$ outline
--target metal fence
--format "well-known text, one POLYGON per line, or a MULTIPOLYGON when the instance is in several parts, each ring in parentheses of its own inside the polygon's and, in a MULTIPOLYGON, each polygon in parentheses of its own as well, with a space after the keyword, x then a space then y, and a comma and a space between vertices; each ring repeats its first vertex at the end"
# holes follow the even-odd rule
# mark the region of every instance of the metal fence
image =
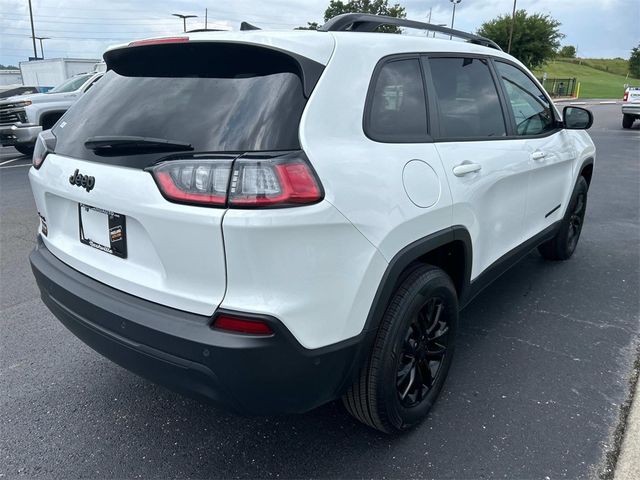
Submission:
POLYGON ((541 78, 539 80, 549 94, 553 97, 571 97, 575 96, 577 84, 577 78, 541 78))

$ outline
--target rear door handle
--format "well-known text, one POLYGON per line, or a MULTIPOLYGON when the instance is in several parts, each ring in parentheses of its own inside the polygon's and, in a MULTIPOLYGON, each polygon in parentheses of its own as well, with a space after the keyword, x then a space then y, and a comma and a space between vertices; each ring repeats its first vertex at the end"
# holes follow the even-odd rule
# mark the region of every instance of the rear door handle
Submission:
POLYGON ((536 151, 531 154, 531 159, 536 161, 544 159, 546 157, 546 153, 541 151, 536 151))
POLYGON ((458 176, 458 177, 466 175, 470 173, 476 172, 480 171, 482 167, 480 164, 470 163, 464 163, 454 167, 453 170, 454 175, 458 176))

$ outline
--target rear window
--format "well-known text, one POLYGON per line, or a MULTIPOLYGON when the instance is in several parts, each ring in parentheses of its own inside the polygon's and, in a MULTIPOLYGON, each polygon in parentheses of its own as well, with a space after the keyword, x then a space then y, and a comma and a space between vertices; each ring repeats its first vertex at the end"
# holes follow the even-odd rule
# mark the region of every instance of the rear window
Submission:
POLYGON ((195 152, 237 152, 299 149, 298 125, 306 103, 302 65, 295 58, 279 51, 246 45, 196 42, 134 47, 106 53, 105 58, 110 69, 66 114, 53 131, 57 138, 56 153, 103 162, 139 166, 149 164, 149 154, 104 158, 85 148, 84 143, 88 138, 98 136, 125 136, 148 137, 192 144, 195 152))

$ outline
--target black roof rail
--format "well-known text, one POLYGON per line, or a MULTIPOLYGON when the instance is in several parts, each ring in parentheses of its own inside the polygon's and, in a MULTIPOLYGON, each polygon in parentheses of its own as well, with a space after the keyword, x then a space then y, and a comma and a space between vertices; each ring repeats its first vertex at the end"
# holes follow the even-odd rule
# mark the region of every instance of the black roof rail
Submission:
POLYGON ((379 26, 386 25, 438 32, 459 38, 465 39, 472 43, 490 47, 502 51, 501 47, 491 40, 487 38, 466 32, 442 26, 400 18, 379 15, 359 13, 348 13, 333 17, 318 29, 320 31, 343 31, 366 32, 372 32, 379 26))

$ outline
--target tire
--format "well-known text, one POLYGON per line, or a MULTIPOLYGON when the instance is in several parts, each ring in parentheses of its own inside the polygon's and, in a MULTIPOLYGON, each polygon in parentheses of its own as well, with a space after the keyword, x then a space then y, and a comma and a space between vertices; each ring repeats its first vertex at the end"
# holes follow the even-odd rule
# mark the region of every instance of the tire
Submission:
POLYGON ((356 380, 343 397, 344 405, 351 415, 365 424, 386 433, 392 433, 408 429, 424 419, 441 391, 453 357, 458 320, 458 301, 455 288, 449 276, 443 270, 426 264, 411 272, 394 294, 382 320, 370 355, 356 380))
POLYGON ((538 251, 545 259, 557 261, 563 261, 569 259, 573 254, 577 246, 578 242, 584 222, 584 216, 586 211, 588 187, 587 181, 581 176, 578 180, 574 188, 568 207, 562 220, 558 231, 552 239, 542 244, 538 247, 538 251))
POLYGON ((31 156, 33 155, 35 145, 15 145, 14 148, 20 153, 24 155, 31 156))
POLYGON ((623 114, 622 126, 626 129, 630 129, 632 126, 634 122, 635 118, 631 115, 627 114, 623 114))

